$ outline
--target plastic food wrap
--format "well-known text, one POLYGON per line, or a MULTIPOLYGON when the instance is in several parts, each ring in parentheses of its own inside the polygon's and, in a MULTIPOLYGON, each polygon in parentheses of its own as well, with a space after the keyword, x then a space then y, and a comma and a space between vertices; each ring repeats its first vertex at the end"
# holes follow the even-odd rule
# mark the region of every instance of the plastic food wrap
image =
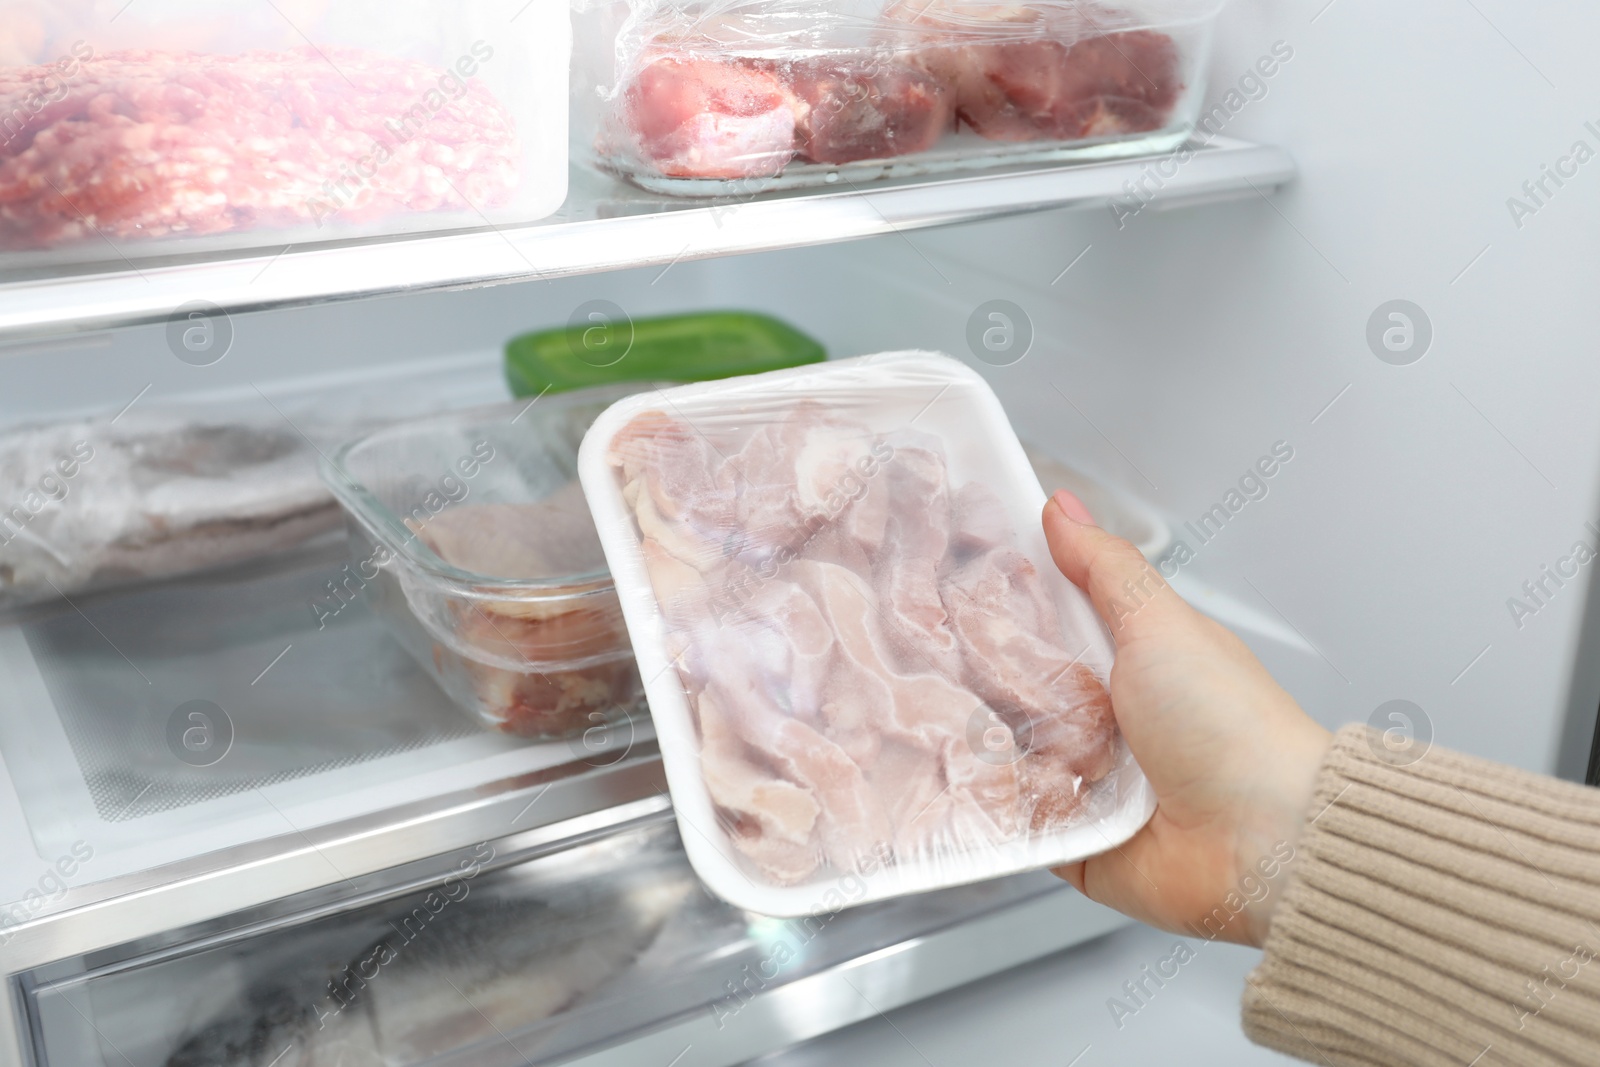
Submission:
POLYGON ((125 413, 111 419, 84 420, 18 429, 0 435, 0 609, 119 584, 169 577, 294 549, 339 527, 338 507, 316 475, 316 446, 280 418, 245 420, 175 410, 125 413))
POLYGON ((613 584, 576 476, 576 450, 589 421, 607 404, 642 385, 601 387, 417 420, 383 429, 335 450, 323 464, 323 476, 348 514, 351 556, 346 579, 311 607, 320 619, 357 596, 370 596, 400 641, 454 701, 483 724, 538 740, 571 737, 631 715, 642 691, 613 584))
POLYGON ((654 190, 690 194, 726 194, 892 175, 908 176, 977 165, 1124 154, 1175 146, 1191 128, 1217 0, 1038 0, 1025 4, 989 0, 801 0, 706 0, 694 3, 630 0, 608 39, 600 15, 590 33, 615 42, 614 55, 578 66, 578 98, 598 105, 596 154, 601 166, 654 190))
POLYGON ((116 259, 157 238, 162 252, 214 250, 280 240, 319 240, 536 219, 558 208, 566 193, 568 14, 559 0, 535 0, 513 25, 480 0, 456 6, 437 0, 300 0, 272 6, 237 0, 142 0, 136 5, 85 0, 0 0, 0 23, 12 31, 0 39, 0 254, 79 248, 79 257, 116 259))
POLYGON ((847 881, 857 902, 1070 861, 1110 848, 1133 834, 1153 810, 1153 796, 1117 732, 1106 686, 1113 646, 1085 597, 1053 568, 1038 520, 1044 497, 999 403, 980 377, 947 356, 895 353, 634 395, 599 417, 583 443, 580 470, 643 674, 686 847, 698 872, 724 899, 755 911, 783 916, 830 910, 847 881))

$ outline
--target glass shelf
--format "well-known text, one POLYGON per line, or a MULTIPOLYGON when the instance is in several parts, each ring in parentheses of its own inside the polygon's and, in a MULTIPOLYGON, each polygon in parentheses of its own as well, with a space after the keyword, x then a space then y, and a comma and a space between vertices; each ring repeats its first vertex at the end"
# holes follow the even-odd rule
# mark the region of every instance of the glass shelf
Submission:
POLYGON ((441 290, 668 264, 694 259, 820 244, 1062 207, 1097 207, 1138 194, 1157 208, 1268 191, 1293 178, 1294 163, 1284 150, 1215 137, 1185 157, 1175 153, 1108 161, 1008 168, 960 178, 886 180, 847 188, 711 200, 679 199, 648 193, 586 169, 573 167, 568 201, 557 214, 538 224, 392 239, 223 253, 200 250, 132 263, 109 252, 99 262, 33 260, 30 267, 0 273, 0 340, 163 322, 196 300, 235 313, 389 294, 441 290))

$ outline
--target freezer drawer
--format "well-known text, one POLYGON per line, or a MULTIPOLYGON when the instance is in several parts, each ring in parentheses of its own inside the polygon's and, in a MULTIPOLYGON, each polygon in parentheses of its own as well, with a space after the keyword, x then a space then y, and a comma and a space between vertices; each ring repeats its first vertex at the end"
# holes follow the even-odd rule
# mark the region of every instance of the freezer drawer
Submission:
POLYGON ((20 977, 38 1067, 255 1067, 485 1065, 564 1062, 726 1064, 740 1061, 1103 932, 1119 922, 1043 874, 1015 877, 798 920, 776 920, 737 910, 711 896, 694 877, 667 812, 534 851, 511 852, 515 838, 489 842, 390 872, 391 886, 330 903, 325 892, 197 927, 191 931, 59 963, 20 977))

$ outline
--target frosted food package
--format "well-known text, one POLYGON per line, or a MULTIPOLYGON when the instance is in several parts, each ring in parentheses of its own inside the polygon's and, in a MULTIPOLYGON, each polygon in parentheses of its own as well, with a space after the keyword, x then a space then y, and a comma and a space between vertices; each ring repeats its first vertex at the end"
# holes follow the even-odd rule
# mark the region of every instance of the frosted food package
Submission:
POLYGON ((276 4, 237 0, 0 0, 0 267, 105 262, 121 268, 125 257, 234 249, 531 221, 554 212, 566 196, 570 15, 562 0, 533 0, 514 20, 489 0, 289 0, 276 4))
POLYGON ((989 165, 1121 155, 1174 148, 1189 134, 1195 118, 1218 0, 1036 0, 1020 3, 973 0, 599 0, 582 16, 586 51, 599 41, 611 45, 575 63, 575 97, 594 117, 575 126, 575 149, 602 167, 651 190, 689 195, 729 195, 894 176, 904 177, 989 165))
POLYGON ((112 418, 81 419, 0 432, 0 500, 13 502, 0 513, 0 610, 126 583, 166 578, 296 549, 340 527, 338 506, 316 475, 316 445, 279 417, 249 419, 181 409, 123 412, 112 418))
POLYGON ((347 514, 352 563, 310 608, 320 621, 357 597, 369 597, 401 643, 455 703, 486 725, 521 736, 550 741, 628 719, 640 701, 641 687, 617 598, 575 470, 578 445, 590 422, 608 403, 642 386, 631 384, 587 389, 416 420, 386 428, 335 449, 322 463, 322 474, 347 514))
POLYGON ((1109 849, 1132 835, 1154 811, 1153 795, 1117 731, 1107 688, 1113 646, 1089 602, 1053 568, 1039 521, 1044 495, 997 399, 978 375, 947 356, 906 351, 643 393, 623 399, 598 418, 582 443, 580 471, 643 676, 683 839, 697 871, 715 892, 741 907, 771 915, 798 915, 1070 861, 1109 849))

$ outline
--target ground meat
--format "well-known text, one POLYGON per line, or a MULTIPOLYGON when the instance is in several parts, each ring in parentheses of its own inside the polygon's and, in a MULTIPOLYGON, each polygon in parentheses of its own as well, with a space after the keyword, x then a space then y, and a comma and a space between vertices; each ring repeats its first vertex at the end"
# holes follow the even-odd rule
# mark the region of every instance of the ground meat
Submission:
POLYGON ((55 76, 56 66, 0 69, 0 248, 36 248, 83 239, 199 235, 255 229, 372 222, 399 213, 485 209, 506 203, 518 184, 520 155, 512 116, 481 83, 421 63, 353 50, 307 48, 232 55, 131 51, 95 56, 68 80, 55 76))

